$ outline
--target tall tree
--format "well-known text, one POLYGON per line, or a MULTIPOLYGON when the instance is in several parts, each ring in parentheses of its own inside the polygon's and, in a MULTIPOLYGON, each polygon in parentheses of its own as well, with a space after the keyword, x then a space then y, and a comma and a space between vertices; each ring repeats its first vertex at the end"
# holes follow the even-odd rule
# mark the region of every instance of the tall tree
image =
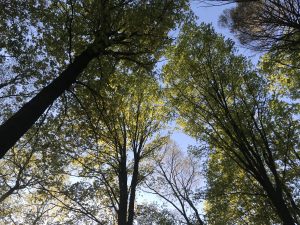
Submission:
POLYGON ((263 50, 269 50, 271 49, 277 51, 291 52, 295 51, 299 52, 300 48, 300 25, 299 21, 300 13, 300 6, 298 0, 279 0, 239 1, 231 1, 221 0, 218 2, 237 2, 236 6, 224 12, 224 13, 220 18, 221 23, 225 26, 229 27, 233 33, 235 33, 241 43, 260 51, 263 50))
POLYGON ((295 173, 298 169, 298 148, 299 143, 298 134, 299 123, 295 118, 295 107, 269 94, 265 79, 254 71, 244 57, 235 55, 235 50, 232 42, 216 34, 211 27, 203 25, 199 27, 192 24, 184 27, 177 43, 169 52, 169 62, 165 69, 165 78, 169 92, 170 100, 181 116, 186 131, 197 138, 206 140, 210 144, 212 149, 221 149, 251 177, 258 183, 271 203, 275 213, 285 225, 299 223, 299 204, 296 194, 299 188, 297 184, 298 177, 295 173))
POLYGON ((74 98, 71 107, 68 111, 69 116, 60 129, 62 145, 56 151, 61 153, 62 157, 69 162, 65 168, 65 174, 76 177, 78 183, 67 179, 65 185, 61 185, 53 189, 52 184, 44 185, 44 190, 58 201, 64 210, 72 216, 72 212, 97 224, 112 220, 118 225, 132 225, 134 221, 136 198, 138 187, 150 171, 147 161, 154 157, 155 153, 165 141, 164 137, 157 136, 170 116, 162 100, 162 92, 155 78, 139 68, 135 71, 120 68, 113 73, 109 75, 104 83, 100 80, 88 83, 83 83, 72 91, 74 98), (77 123, 70 126, 75 117, 77 123))
POLYGON ((1 1, 0 7, 1 11, 0 25, 3 31, 1 35, 1 44, 3 56, 16 59, 15 73, 19 74, 23 72, 32 73, 31 77, 39 82, 44 82, 49 84, 40 90, 37 95, 28 102, 4 123, 0 127, 0 159, 36 121, 53 102, 72 85, 94 58, 94 67, 99 57, 110 56, 112 60, 127 60, 144 64, 153 64, 160 50, 168 41, 168 31, 176 26, 176 23, 180 21, 187 6, 187 1, 183 0, 173 1, 166 0, 162 1, 115 1, 105 0, 83 1, 42 1, 33 0, 29 1, 1 1), (43 81, 42 77, 50 72, 55 78, 52 82, 43 81), (28 63, 29 67, 24 67, 28 63))

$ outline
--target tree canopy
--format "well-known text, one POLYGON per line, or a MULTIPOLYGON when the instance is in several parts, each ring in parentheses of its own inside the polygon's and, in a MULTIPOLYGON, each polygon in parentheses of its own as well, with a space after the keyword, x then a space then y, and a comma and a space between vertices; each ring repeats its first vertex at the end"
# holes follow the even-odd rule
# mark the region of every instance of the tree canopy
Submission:
MULTIPOLYGON (((0 126, 0 134, 3 138, 0 144, 1 158, 16 142, 38 119, 53 102, 75 83, 79 76, 94 58, 94 68, 100 69, 96 59, 107 58, 112 62, 127 61, 145 65, 153 65, 162 47, 169 42, 168 31, 173 28, 183 19, 183 15, 186 8, 187 1, 121 1, 108 1, 104 0, 86 1, 25 1, 19 5, 19 1, 1 2, 2 12, 0 22, 4 30, 1 46, 5 58, 13 58, 16 64, 12 66, 13 79, 21 79, 19 74, 25 72, 28 76, 22 75, 23 79, 27 80, 50 76, 51 82, 41 79, 37 79, 38 84, 44 82, 49 84, 41 88, 35 96, 0 126)), ((6 80, 5 84, 12 83, 6 80)))
POLYGON ((234 42, 217 33, 211 25, 198 23, 186 0, 146 0, 56 0, 0 1, 0 26, 1 30, 0 51, 0 122, 0 224, 68 225, 87 224, 120 225, 147 224, 184 225, 214 225, 275 224, 292 225, 300 223, 299 173, 300 169, 299 140, 299 81, 298 4, 291 0, 240 1, 220 19, 236 33, 241 42, 264 52, 258 64, 254 65, 244 56, 239 54, 234 42), (192 146, 182 148, 172 133, 174 127, 198 141, 192 146), (175 29, 175 37, 170 36, 175 29))
POLYGON ((289 175, 295 172, 294 162, 298 156, 297 146, 299 145, 298 132, 299 121, 294 117, 298 112, 297 107, 286 103, 275 95, 270 95, 267 85, 268 81, 263 75, 256 72, 245 58, 236 54, 232 42, 215 33, 211 27, 206 25, 197 26, 193 24, 184 27, 177 45, 169 50, 169 62, 164 71, 166 81, 171 102, 180 115, 179 119, 183 124, 187 132, 200 140, 204 139, 209 143, 211 149, 221 149, 244 171, 257 182, 272 205, 278 216, 285 224, 293 224, 299 221, 299 210, 297 200, 297 196, 292 193, 298 193, 297 176, 289 175))

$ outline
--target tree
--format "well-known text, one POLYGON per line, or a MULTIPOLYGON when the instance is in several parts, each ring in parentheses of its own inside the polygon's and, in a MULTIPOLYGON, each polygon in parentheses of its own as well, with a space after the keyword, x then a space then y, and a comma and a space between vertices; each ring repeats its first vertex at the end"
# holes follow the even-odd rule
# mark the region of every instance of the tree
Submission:
POLYGON ((268 93, 267 80, 253 70, 245 58, 234 54, 235 50, 232 41, 226 40, 214 32, 211 27, 203 25, 199 27, 192 24, 183 29, 176 46, 172 47, 168 54, 169 62, 164 69, 165 79, 171 102, 181 116, 181 121, 187 132, 196 138, 206 140, 210 145, 211 149, 220 149, 251 177, 255 180, 264 191, 265 196, 271 203, 275 213, 283 224, 292 224, 299 223, 299 205, 297 197, 294 193, 299 192, 297 183, 298 177, 295 172, 298 168, 298 149, 299 141, 297 137, 299 124, 294 116, 297 111, 295 107, 268 93))
MULTIPOLYGON (((233 33, 235 33, 240 42, 258 51, 267 50, 281 51, 290 53, 294 51, 300 52, 300 43, 299 39, 300 35, 299 22, 298 18, 300 17, 300 6, 298 0, 263 0, 261 1, 227 1, 230 2, 237 2, 237 5, 231 9, 225 11, 220 20, 222 25, 230 28, 233 33)), ((221 2, 227 2, 222 0, 221 0, 221 2)))
MULTIPOLYGON (((76 182, 71 179, 65 179, 64 183, 55 186, 50 182, 43 185, 44 193, 53 197, 57 202, 57 206, 64 210, 70 219, 79 217, 96 224, 105 224, 108 220, 120 225, 130 225, 134 223, 136 195, 139 186, 151 171, 147 161, 155 156, 155 152, 165 142, 165 138, 158 135, 160 131, 169 118, 169 114, 162 100, 162 92, 155 78, 139 67, 135 71, 119 68, 114 73, 109 75, 106 81, 99 80, 87 84, 83 83, 72 91, 74 97, 67 117, 63 117, 64 122, 49 143, 61 142, 55 150, 66 161, 63 174, 76 178, 76 182), (70 125, 76 117, 76 124, 70 125), (57 135, 61 135, 58 140, 57 135)), ((58 124, 52 122, 54 127, 58 124)))
POLYGON ((176 209, 183 219, 184 224, 191 225, 195 224, 200 225, 204 224, 203 219, 201 218, 198 206, 199 200, 199 196, 201 185, 200 163, 191 155, 185 157, 175 144, 170 143, 165 146, 162 154, 162 158, 156 161, 155 166, 156 168, 151 177, 146 183, 147 188, 149 189, 151 193, 156 195, 176 209))
POLYGON ((30 74, 30 78, 40 83, 45 82, 49 84, 39 90, 37 95, 29 101, 0 126, 0 134, 2 138, 0 144, 0 153, 1 158, 36 121, 53 102, 75 83, 79 76, 93 60, 93 66, 97 68, 97 59, 107 57, 114 61, 129 61, 152 66, 161 49, 169 42, 168 33, 182 18, 186 7, 186 0, 178 1, 112 1, 103 0, 87 1, 56 1, 52 2, 31 0, 26 2, 12 1, 1 1, 0 7, 2 12, 0 22, 3 31, 1 41, 2 52, 6 58, 13 57, 16 63, 14 72, 19 76, 23 71, 30 74), (49 72, 53 80, 51 83, 39 78, 49 72), (28 63, 29 67, 24 67, 28 63))
POLYGON ((241 43, 246 46, 257 51, 267 51, 267 54, 263 58, 264 69, 269 68, 268 74, 272 74, 272 79, 278 81, 275 83, 282 85, 290 91, 290 97, 295 98, 299 95, 298 91, 299 64, 300 38, 300 26, 298 18, 300 17, 300 8, 299 1, 295 0, 266 0, 262 1, 232 1, 237 2, 236 6, 224 12, 220 19, 221 24, 225 27, 230 28, 231 32, 235 34, 241 43))

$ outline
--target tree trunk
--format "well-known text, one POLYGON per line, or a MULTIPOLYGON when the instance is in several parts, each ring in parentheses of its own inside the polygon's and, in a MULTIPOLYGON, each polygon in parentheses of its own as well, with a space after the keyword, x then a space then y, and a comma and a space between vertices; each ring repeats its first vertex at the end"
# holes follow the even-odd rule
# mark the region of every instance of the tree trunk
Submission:
POLYGON ((14 193, 14 191, 18 189, 17 185, 11 188, 6 192, 0 196, 0 204, 2 202, 7 198, 14 193))
POLYGON ((134 164, 134 168, 133 171, 131 184, 130 195, 128 211, 128 218, 127 225, 133 225, 134 215, 135 211, 134 210, 135 203, 136 189, 138 183, 139 167, 139 159, 140 161, 139 155, 135 160, 134 164))
POLYGON ((263 179, 264 180, 259 181, 263 187, 272 203, 277 213, 278 217, 282 220, 283 224, 284 225, 295 225, 295 222, 293 218, 289 209, 288 208, 286 203, 284 199, 283 192, 278 189, 278 190, 275 189, 272 184, 270 180, 268 179, 267 174, 264 174, 263 179))
POLYGON ((80 74, 87 66, 90 61, 101 54, 102 50, 104 50, 104 47, 102 48, 93 49, 95 44, 91 44, 88 48, 75 58, 73 63, 72 63, 55 79, 47 86, 44 88, 33 98, 11 117, 5 122, 0 126, 0 160, 4 156, 9 149, 26 133, 50 105, 66 90, 74 83, 80 74))
POLYGON ((126 150, 127 149, 124 148, 120 149, 120 153, 121 157, 120 156, 119 173, 118 177, 119 181, 119 186, 120 196, 118 214, 118 225, 126 225, 127 223, 127 213, 128 197, 127 178, 127 163, 126 150))
POLYGON ((271 202, 272 200, 273 204, 275 207, 278 215, 282 221, 284 225, 295 225, 295 222, 284 200, 283 201, 283 196, 279 193, 273 192, 272 195, 271 202))

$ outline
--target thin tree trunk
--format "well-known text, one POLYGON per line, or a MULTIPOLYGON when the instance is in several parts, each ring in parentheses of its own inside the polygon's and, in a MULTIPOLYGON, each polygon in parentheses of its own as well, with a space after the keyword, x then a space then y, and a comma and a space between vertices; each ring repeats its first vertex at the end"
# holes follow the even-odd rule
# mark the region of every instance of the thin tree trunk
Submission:
POLYGON ((19 187, 15 186, 11 188, 6 192, 0 196, 0 204, 2 202, 7 198, 14 193, 14 191, 18 189, 18 188, 19 187))
POLYGON ((119 180, 119 186, 120 196, 118 214, 118 225, 126 225, 127 223, 127 215, 128 197, 127 178, 127 165, 126 148, 120 150, 121 157, 120 160, 119 176, 118 174, 119 180))
POLYGON ((81 73, 87 66, 90 61, 101 54, 101 50, 104 50, 104 47, 100 48, 94 49, 94 44, 91 44, 86 50, 82 52, 79 56, 75 57, 74 62, 69 65, 62 73, 47 86, 44 88, 33 98, 11 117, 5 122, 0 126, 0 160, 4 156, 9 149, 26 133, 50 105, 66 90, 73 84, 81 73))
POLYGON ((139 167, 139 157, 136 159, 135 159, 133 172, 131 184, 130 195, 128 210, 128 218, 127 225, 133 225, 134 215, 135 211, 134 210, 135 203, 136 189, 138 183, 139 167))

